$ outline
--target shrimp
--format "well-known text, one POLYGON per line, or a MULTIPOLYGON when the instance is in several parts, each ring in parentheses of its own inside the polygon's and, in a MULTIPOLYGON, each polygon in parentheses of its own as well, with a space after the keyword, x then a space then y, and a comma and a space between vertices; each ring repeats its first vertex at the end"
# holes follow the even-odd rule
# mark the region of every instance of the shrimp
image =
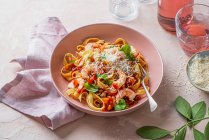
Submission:
POLYGON ((113 82, 113 85, 117 85, 117 87, 118 89, 124 85, 126 81, 126 77, 125 73, 121 70, 120 69, 118 70, 119 78, 118 80, 113 82))
POLYGON ((112 87, 106 89, 107 93, 107 94, 112 96, 116 95, 118 91, 114 88, 112 87))
POLYGON ((75 78, 77 79, 73 79, 68 85, 68 88, 73 89, 77 87, 77 91, 81 91, 82 87, 83 89, 84 83, 84 79, 82 78, 75 78))
POLYGON ((86 79, 90 78, 89 77, 89 72, 91 71, 91 67, 88 65, 86 65, 86 66, 82 68, 81 73, 82 77, 86 79))
POLYGON ((130 101, 134 101, 134 99, 137 94, 133 91, 130 89, 126 88, 126 89, 119 90, 118 94, 116 96, 116 103, 118 103, 120 99, 121 99, 126 96, 127 97, 128 97, 130 101))

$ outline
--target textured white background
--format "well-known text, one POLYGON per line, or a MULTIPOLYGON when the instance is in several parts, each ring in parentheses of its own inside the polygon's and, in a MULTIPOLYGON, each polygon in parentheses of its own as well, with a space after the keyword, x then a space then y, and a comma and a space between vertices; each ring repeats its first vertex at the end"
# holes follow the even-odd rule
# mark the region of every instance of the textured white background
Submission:
MULTIPOLYGON (((17 65, 8 63, 12 58, 24 56, 27 50, 30 30, 33 25, 45 17, 52 16, 58 16, 69 32, 84 25, 103 22, 118 23, 132 28, 142 33, 155 43, 163 58, 164 64, 164 78, 160 88, 154 97, 159 104, 159 108, 154 113, 150 113, 148 104, 135 112, 124 116, 107 118, 88 115, 72 123, 66 125, 54 131, 50 130, 30 117, 23 115, 1 103, 0 104, 0 140, 45 140, 74 139, 78 140, 82 139, 89 140, 107 140, 129 140, 141 139, 135 134, 137 128, 144 125, 155 125, 172 130, 183 125, 184 121, 177 113, 175 110, 174 105, 175 98, 179 95, 184 96, 189 102, 194 103, 203 100, 209 105, 209 94, 204 93, 196 89, 188 82, 185 71, 185 66, 188 59, 179 46, 176 36, 163 30, 158 23, 157 18, 157 9, 156 4, 152 5, 140 5, 138 18, 132 22, 123 23, 116 20, 112 17, 108 10, 108 0, 35 0, 0 0, 0 86, 11 80, 15 77, 15 72, 21 68, 17 65)), ((203 130, 206 122, 204 122, 197 126, 198 130, 203 130)), ((192 133, 188 132, 186 140, 192 140, 193 138, 192 133)), ((197 0, 196 2, 204 3, 209 5, 209 0, 197 0)))

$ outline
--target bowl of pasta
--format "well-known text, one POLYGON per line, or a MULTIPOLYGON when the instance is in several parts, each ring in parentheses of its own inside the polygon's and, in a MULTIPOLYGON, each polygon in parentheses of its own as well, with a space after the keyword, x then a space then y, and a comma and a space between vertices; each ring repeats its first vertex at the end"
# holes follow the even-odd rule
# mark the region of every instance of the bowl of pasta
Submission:
POLYGON ((155 94, 161 82, 163 75, 163 65, 161 57, 157 49, 150 40, 140 33, 130 28, 121 25, 101 23, 103 24, 93 24, 82 27, 71 32, 60 41, 52 53, 50 64, 50 70, 53 83, 61 96, 71 105, 77 109, 89 114, 100 116, 116 116, 128 113, 138 109, 147 101, 145 91, 142 85, 142 68, 148 72, 149 76, 145 77, 145 84, 151 95, 155 94))

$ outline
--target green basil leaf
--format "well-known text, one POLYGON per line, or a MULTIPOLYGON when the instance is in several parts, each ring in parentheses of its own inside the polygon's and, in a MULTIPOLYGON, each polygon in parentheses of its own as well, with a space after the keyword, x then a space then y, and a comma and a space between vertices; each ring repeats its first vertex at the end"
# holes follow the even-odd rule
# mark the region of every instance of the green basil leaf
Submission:
POLYGON ((209 140, 209 121, 206 126, 204 131, 205 137, 206 140, 209 140))
POLYGON ((175 133, 174 140, 185 140, 186 133, 187 129, 187 127, 185 127, 181 128, 176 134, 175 133))
POLYGON ((124 99, 120 99, 118 103, 118 105, 117 103, 114 107, 114 111, 115 109, 117 111, 126 109, 127 105, 124 99))
POLYGON ((126 103, 124 99, 120 99, 119 102, 119 104, 125 104, 126 103))
POLYGON ((113 80, 105 80, 104 83, 105 84, 109 86, 113 83, 113 80))
MULTIPOLYGON (((204 117, 206 113, 206 103, 203 101, 202 101, 198 103, 193 106, 192 107, 192 119, 195 120, 199 119, 204 118, 204 117)), ((198 124, 200 121, 199 122, 195 122, 194 125, 198 124)))
POLYGON ((107 79, 107 74, 97 74, 97 78, 101 78, 100 77, 105 80, 107 79))
POLYGON ((175 102, 175 105, 176 109, 181 115, 190 120, 191 120, 192 112, 191 106, 190 105, 185 99, 180 96, 178 97, 177 98, 175 102))
POLYGON ((123 110, 126 108, 126 105, 115 105, 114 110, 118 111, 123 110))
POLYGON ((122 48, 120 48, 120 51, 123 51, 126 56, 126 58, 132 61, 136 60, 135 59, 132 53, 131 54, 131 49, 129 45, 127 44, 123 45, 122 48))
POLYGON ((69 63, 73 63, 77 60, 70 60, 69 63))
POLYGON ((94 92, 94 93, 98 91, 98 87, 92 84, 89 84, 87 81, 84 85, 84 86, 86 89, 87 90, 90 92, 94 92))
POLYGON ((103 59, 106 59, 106 54, 105 53, 101 55, 102 60, 103 59))
POLYGON ((171 134, 170 133, 170 132, 164 129, 159 128, 154 126, 145 126, 140 128, 138 129, 137 129, 136 133, 141 137, 145 139, 157 139, 165 137, 171 134))
POLYGON ((205 137, 203 133, 194 128, 193 131, 193 133, 195 140, 205 140, 205 137))

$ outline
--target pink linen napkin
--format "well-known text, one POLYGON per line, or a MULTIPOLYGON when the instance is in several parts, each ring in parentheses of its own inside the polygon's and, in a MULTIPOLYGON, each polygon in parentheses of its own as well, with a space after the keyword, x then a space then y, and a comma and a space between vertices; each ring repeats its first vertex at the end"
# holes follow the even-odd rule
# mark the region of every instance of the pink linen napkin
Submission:
POLYGON ((53 85, 51 81, 50 73, 49 68, 49 60, 52 52, 54 48, 57 44, 67 33, 67 32, 58 18, 54 17, 49 17, 34 27, 32 31, 32 35, 27 55, 25 58, 20 58, 12 60, 12 62, 16 62, 20 64, 23 70, 17 73, 16 78, 12 81, 3 86, 0 91, 0 101, 9 106, 23 113, 34 117, 38 117, 42 119, 46 126, 51 129, 55 129, 67 123, 75 120, 83 116, 85 114, 70 106, 58 95, 57 91, 53 85))

